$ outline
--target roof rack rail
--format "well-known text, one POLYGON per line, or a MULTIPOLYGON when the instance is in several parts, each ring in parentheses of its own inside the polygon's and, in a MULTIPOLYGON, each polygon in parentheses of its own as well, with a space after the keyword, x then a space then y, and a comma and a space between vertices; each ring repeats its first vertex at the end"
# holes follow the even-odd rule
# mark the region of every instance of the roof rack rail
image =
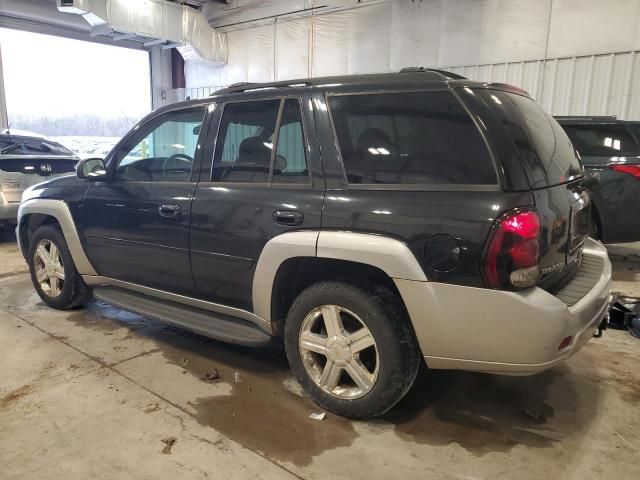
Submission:
POLYGON ((429 68, 421 67, 405 67, 400 70, 400 73, 404 73, 427 72, 431 72, 438 73, 450 79, 463 80, 468 78, 461 75, 451 72, 445 70, 429 68))
POLYGON ((217 90, 211 94, 211 96, 221 94, 245 92, 244 91, 276 88, 295 87, 311 86, 313 84, 308 81, 283 81, 281 82, 258 83, 246 82, 238 82, 217 90))

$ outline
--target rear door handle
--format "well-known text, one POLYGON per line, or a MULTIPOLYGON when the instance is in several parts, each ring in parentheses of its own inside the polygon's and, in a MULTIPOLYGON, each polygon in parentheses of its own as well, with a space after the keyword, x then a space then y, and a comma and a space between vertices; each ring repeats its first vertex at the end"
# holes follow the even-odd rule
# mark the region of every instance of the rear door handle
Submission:
POLYGON ((297 226, 302 224, 304 220, 304 216, 302 212, 298 211, 290 210, 275 210, 272 216, 275 223, 286 226, 297 226))
POLYGON ((160 216, 167 217, 174 217, 178 216, 181 210, 180 205, 174 204, 164 204, 159 206, 158 211, 160 216))

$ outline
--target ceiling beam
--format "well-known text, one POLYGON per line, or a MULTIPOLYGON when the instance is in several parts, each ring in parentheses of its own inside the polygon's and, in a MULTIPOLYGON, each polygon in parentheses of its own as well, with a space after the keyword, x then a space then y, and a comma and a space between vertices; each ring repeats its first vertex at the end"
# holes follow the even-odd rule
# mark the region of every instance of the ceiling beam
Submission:
POLYGON ((128 40, 134 38, 138 36, 136 33, 121 33, 123 34, 114 35, 113 38, 114 41, 128 40))
POLYGON ((163 39, 154 39, 144 42, 144 46, 147 47, 160 44, 165 43, 165 40, 163 39))

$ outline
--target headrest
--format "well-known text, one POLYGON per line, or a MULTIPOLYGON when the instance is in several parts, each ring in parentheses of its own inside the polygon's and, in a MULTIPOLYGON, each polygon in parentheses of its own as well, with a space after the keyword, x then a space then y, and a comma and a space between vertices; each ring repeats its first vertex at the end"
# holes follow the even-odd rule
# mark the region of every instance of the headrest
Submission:
POLYGON ((271 149, 266 146, 265 144, 270 142, 266 138, 258 136, 250 137, 245 139, 240 143, 239 148, 238 162, 241 163, 249 162, 269 165, 271 156, 271 149))

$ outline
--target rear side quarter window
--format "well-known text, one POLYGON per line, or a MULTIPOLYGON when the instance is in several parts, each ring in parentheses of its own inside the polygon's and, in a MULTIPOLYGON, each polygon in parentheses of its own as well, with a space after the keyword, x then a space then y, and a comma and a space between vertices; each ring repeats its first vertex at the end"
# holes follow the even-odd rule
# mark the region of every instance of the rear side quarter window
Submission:
POLYGON ((562 128, 553 117, 544 111, 533 99, 519 94, 496 90, 480 89, 475 91, 497 116, 511 139, 519 155, 522 165, 528 176, 531 188, 540 188, 565 183, 583 174, 582 168, 571 142, 562 128))
POLYGON ((477 127, 467 112, 453 94, 447 90, 427 92, 404 92, 365 94, 329 95, 328 101, 341 153, 347 179, 350 184, 426 185, 494 185, 498 183, 495 168, 485 143, 477 127))

